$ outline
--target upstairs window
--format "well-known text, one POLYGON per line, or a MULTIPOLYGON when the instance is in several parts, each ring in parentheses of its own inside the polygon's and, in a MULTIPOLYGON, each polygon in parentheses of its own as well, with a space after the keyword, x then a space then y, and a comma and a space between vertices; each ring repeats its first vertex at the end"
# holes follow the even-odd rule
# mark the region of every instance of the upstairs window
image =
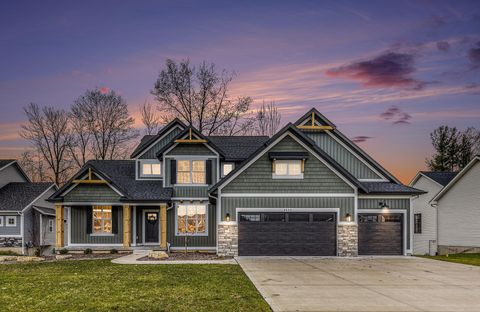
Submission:
POLYGON ((223 163, 222 166, 222 177, 223 177, 229 174, 234 168, 234 164, 232 163, 223 163))
POLYGON ((273 165, 274 168, 273 173, 273 178, 280 179, 303 179, 302 164, 302 160, 274 160, 273 165))
POLYGON ((177 160, 177 184, 206 184, 206 165, 205 160, 177 160))
POLYGON ((141 160, 140 163, 140 177, 145 178, 157 178, 162 176, 162 167, 160 161, 156 160, 141 160))
POLYGON ((414 233, 417 234, 421 234, 422 232, 422 215, 420 214, 414 214, 414 233))

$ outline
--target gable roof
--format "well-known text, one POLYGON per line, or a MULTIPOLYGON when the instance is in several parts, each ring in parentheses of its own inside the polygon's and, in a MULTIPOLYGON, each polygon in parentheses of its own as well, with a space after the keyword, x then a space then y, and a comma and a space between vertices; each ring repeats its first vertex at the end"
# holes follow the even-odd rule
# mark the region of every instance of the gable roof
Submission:
POLYGON ((324 160, 338 172, 343 177, 359 189, 366 191, 364 187, 357 179, 341 166, 332 158, 322 150, 316 146, 314 142, 299 130, 297 128, 294 124, 288 122, 288 124, 268 140, 261 146, 247 159, 238 166, 223 179, 218 182, 209 189, 212 192, 216 190, 224 184, 228 183, 230 178, 248 166, 250 161, 260 154, 282 136, 286 133, 289 132, 299 139, 302 142, 307 145, 310 149, 324 160))
POLYGON ((106 181, 113 187, 119 191, 124 196, 119 200, 124 201, 133 201, 148 202, 165 201, 170 199, 172 194, 172 188, 163 188, 163 180, 136 180, 135 169, 135 160, 90 160, 82 168, 74 177, 54 194, 50 197, 49 201, 62 201, 63 199, 61 195, 69 188, 74 185, 73 181, 85 175, 90 167, 93 172, 106 181))
POLYGON ((443 171, 419 171, 409 184, 411 186, 413 186, 418 180, 421 176, 423 176, 431 180, 436 183, 441 187, 443 187, 447 185, 458 173, 459 172, 443 171))
POLYGON ((0 159, 0 171, 7 168, 12 165, 15 165, 17 169, 20 173, 26 180, 26 181, 31 182, 30 178, 28 176, 23 170, 16 159, 0 159))
POLYGON ((208 136, 207 139, 220 149, 223 153, 226 161, 242 161, 246 159, 265 143, 270 138, 267 136, 208 136))
POLYGON ((165 134, 175 127, 178 126, 184 129, 187 127, 182 121, 177 118, 175 118, 175 119, 162 128, 156 135, 145 135, 141 140, 139 144, 135 149, 131 155, 130 157, 133 158, 137 157, 142 152, 153 144, 158 139, 159 139, 165 134))
POLYGON ((31 204, 41 195, 56 184, 49 182, 41 182, 37 183, 29 182, 13 182, 9 183, 0 189, 0 211, 21 211, 31 204))
POLYGON ((480 155, 477 155, 459 172, 456 175, 441 191, 430 200, 430 203, 434 202, 438 202, 454 185, 478 162, 480 162, 480 155))
POLYGON ((402 183, 393 175, 377 162, 362 149, 348 138, 341 132, 337 128, 329 119, 319 112, 316 108, 312 108, 305 114, 301 117, 294 123, 296 126, 300 125, 307 119, 311 118, 313 112, 315 116, 315 120, 319 119, 323 124, 333 127, 333 130, 327 130, 344 144, 358 154, 359 158, 360 157, 372 167, 391 181, 402 185, 402 183))
POLYGON ((14 159, 0 159, 0 170, 15 162, 17 161, 14 159))

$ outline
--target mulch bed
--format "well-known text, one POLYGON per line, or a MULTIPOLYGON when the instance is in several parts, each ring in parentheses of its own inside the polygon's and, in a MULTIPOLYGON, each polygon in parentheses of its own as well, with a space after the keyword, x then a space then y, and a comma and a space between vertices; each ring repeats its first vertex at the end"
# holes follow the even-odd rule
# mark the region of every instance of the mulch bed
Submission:
POLYGON ((148 256, 137 259, 140 261, 174 261, 197 260, 221 260, 232 259, 230 258, 224 257, 220 257, 213 253, 199 252, 170 252, 172 253, 168 253, 169 257, 164 259, 159 259, 149 258, 148 256))
POLYGON ((45 261, 56 261, 75 260, 85 260, 106 259, 113 259, 121 257, 127 255, 126 253, 108 254, 110 253, 97 253, 89 254, 73 253, 71 254, 67 254, 72 256, 71 258, 60 260, 55 259, 55 255, 43 256, 44 259, 45 257, 45 261))

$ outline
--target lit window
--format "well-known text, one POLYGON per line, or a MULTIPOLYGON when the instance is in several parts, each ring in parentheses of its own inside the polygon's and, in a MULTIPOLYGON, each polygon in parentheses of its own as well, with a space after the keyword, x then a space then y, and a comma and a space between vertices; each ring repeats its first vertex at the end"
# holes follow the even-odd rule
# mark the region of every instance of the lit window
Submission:
POLYGON ((161 170, 161 164, 159 161, 155 160, 144 160, 140 162, 141 166, 140 167, 140 176, 143 177, 160 177, 162 173, 161 170))
POLYGON ((112 234, 112 206, 93 206, 93 234, 112 234))
POLYGON ((223 177, 229 174, 234 168, 234 164, 232 163, 223 163, 222 170, 222 177, 223 177))
POLYGON ((274 162, 274 171, 273 178, 303 178, 302 167, 302 160, 277 160, 275 161, 274 162))
POLYGON ((17 218, 14 216, 7 216, 6 219, 6 226, 9 227, 9 226, 11 227, 16 226, 17 222, 17 218))
POLYGON ((54 220, 52 219, 51 218, 48 222, 48 231, 49 233, 53 233, 54 229, 54 220))
POLYGON ((207 209, 206 205, 177 205, 177 235, 181 236, 188 235, 207 235, 207 209))
POLYGON ((178 160, 177 165, 177 184, 206 184, 205 162, 204 160, 178 160))

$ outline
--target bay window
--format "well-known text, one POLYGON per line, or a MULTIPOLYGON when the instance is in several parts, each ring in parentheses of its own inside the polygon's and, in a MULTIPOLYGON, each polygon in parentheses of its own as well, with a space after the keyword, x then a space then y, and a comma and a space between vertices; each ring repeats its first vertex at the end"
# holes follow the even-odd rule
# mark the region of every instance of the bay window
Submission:
POLYGON ((112 206, 93 206, 93 215, 92 213, 93 219, 93 225, 92 229, 93 234, 112 234, 112 206))
POLYGON ((176 234, 177 236, 194 235, 208 235, 207 230, 207 205, 203 204, 179 204, 176 209, 176 219, 177 229, 176 234))
POLYGON ((177 184, 206 184, 206 165, 205 160, 178 160, 177 165, 177 184))

